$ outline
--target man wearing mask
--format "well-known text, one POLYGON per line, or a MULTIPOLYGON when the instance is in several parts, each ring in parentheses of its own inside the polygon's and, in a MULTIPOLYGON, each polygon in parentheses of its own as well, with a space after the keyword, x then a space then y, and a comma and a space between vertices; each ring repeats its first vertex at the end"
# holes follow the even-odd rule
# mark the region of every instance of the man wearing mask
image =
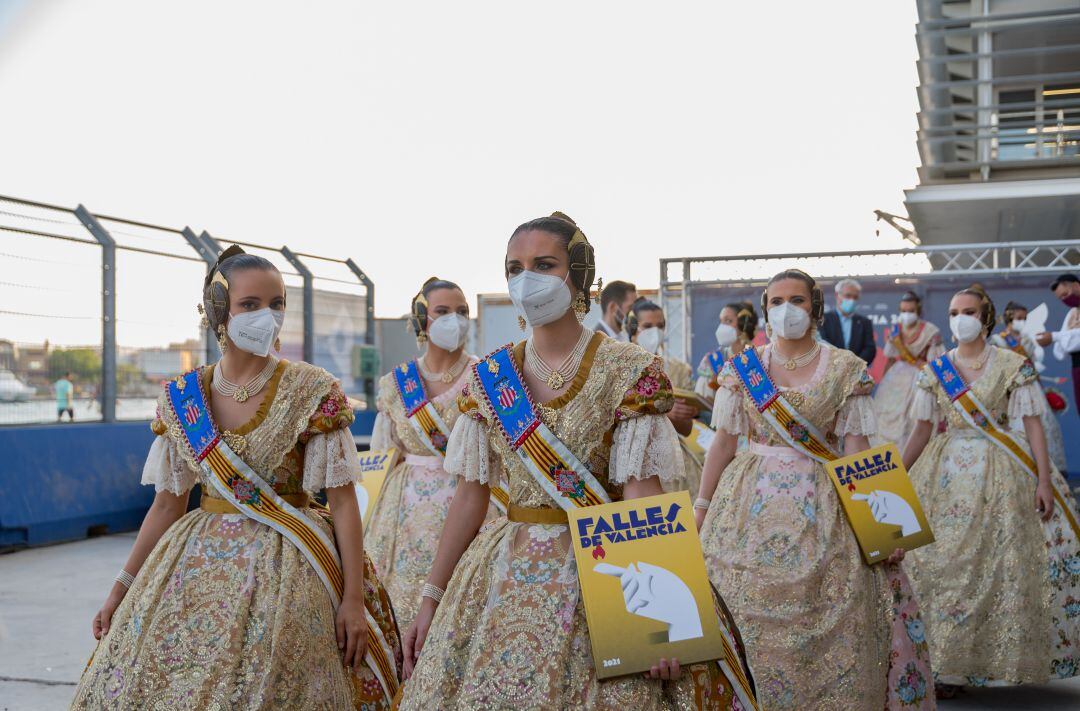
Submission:
POLYGON ((1062 326, 1058 332, 1046 332, 1038 334, 1035 340, 1040 346, 1047 347, 1052 344, 1055 357, 1060 360, 1071 359, 1074 396, 1080 412, 1080 280, 1074 274, 1063 274, 1053 281, 1050 286, 1051 290, 1069 309, 1062 326))
POLYGON ((821 331, 821 338, 837 348, 849 350, 859 356, 868 364, 872 363, 877 350, 871 321, 866 317, 856 313, 857 304, 861 294, 861 285, 855 279, 843 279, 835 285, 836 303, 836 310, 825 313, 821 331))
POLYGON ((625 319, 630 310, 632 305, 638 298, 635 284, 617 280, 605 285, 600 294, 601 306, 601 318, 594 330, 602 332, 610 337, 624 342, 630 340, 624 330, 625 319))

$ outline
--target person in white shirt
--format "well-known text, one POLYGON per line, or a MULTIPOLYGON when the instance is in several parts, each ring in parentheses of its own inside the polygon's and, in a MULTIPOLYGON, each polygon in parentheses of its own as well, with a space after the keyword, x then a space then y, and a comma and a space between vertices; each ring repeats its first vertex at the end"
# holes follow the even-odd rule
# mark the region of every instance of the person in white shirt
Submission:
POLYGON ((629 338, 624 329, 624 322, 633 304, 638 298, 636 287, 633 283, 615 280, 604 286, 600 293, 601 309, 601 319, 593 330, 601 332, 619 341, 628 342, 629 338))
POLYGON ((1054 280, 1050 286, 1051 290, 1069 309, 1060 331, 1039 333, 1036 337, 1036 342, 1041 346, 1046 347, 1052 344, 1055 357, 1060 360, 1071 359, 1074 399, 1080 413, 1080 278, 1072 274, 1063 274, 1054 280))

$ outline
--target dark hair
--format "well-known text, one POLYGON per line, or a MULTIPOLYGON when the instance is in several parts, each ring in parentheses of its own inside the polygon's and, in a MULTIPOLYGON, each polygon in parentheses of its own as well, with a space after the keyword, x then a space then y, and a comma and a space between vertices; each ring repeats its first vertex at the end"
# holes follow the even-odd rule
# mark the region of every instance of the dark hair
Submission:
POLYGON ((448 289, 462 291, 461 287, 452 281, 431 277, 423 285, 420 292, 412 299, 410 310, 410 324, 414 332, 418 336, 426 330, 428 317, 428 306, 427 299, 435 290, 448 289))
POLYGON ((903 303, 915 303, 917 315, 921 316, 923 311, 922 299, 919 295, 912 291, 905 291, 901 297, 900 302, 903 303))
POLYGON ((734 302, 726 304, 721 310, 731 308, 736 313, 736 327, 739 332, 745 336, 747 340, 752 340, 756 332, 758 321, 758 316, 752 303, 743 301, 745 302, 734 302))
POLYGON ((1010 324, 1014 319, 1015 312, 1019 310, 1024 311, 1028 311, 1027 307, 1015 301, 1009 301, 1005 306, 1002 317, 1004 325, 1010 324))
POLYGON ((639 297, 631 306, 631 311, 626 317, 624 324, 624 328, 629 338, 633 338, 636 334, 638 329, 640 314, 643 312, 658 311, 663 313, 662 309, 659 305, 644 297, 639 297))
POLYGON ((1070 273, 1067 273, 1060 275, 1051 283, 1049 288, 1053 293, 1061 285, 1067 283, 1080 283, 1080 278, 1070 273))
POLYGON ((66 378, 70 378, 72 374, 72 372, 70 371, 65 371, 64 376, 66 378))
POLYGON ((232 276, 240 271, 255 270, 279 272, 277 267, 267 259, 260 256, 246 253, 237 245, 232 245, 221 253, 216 264, 209 270, 204 281, 203 298, 204 314, 211 328, 216 331, 227 321, 229 310, 228 287, 232 276), (225 283, 215 278, 216 274, 221 276, 225 283))
POLYGON ((570 281, 583 296, 586 313, 589 309, 590 303, 589 297, 595 278, 595 254, 594 249, 573 219, 561 212, 556 212, 549 216, 536 218, 518 226, 511 235, 511 240, 520 234, 531 231, 543 231, 557 238, 568 251, 570 281), (581 237, 571 248, 571 243, 579 233, 581 237))
POLYGON ((992 331, 996 321, 996 309, 991 298, 985 290, 980 284, 976 283, 954 294, 953 298, 962 295, 974 296, 980 299, 980 320, 987 335, 992 331))
POLYGON ((760 301, 765 320, 768 323, 767 291, 769 286, 781 280, 792 279, 800 281, 808 286, 811 298, 811 308, 810 315, 813 323, 819 324, 824 316, 824 299, 823 292, 810 275, 800 269, 788 269, 777 274, 770 279, 762 293, 760 301))
POLYGON ((632 283, 619 280, 615 280, 606 285, 601 291, 600 298, 601 311, 605 312, 611 303, 623 301, 630 292, 636 292, 638 288, 632 283))

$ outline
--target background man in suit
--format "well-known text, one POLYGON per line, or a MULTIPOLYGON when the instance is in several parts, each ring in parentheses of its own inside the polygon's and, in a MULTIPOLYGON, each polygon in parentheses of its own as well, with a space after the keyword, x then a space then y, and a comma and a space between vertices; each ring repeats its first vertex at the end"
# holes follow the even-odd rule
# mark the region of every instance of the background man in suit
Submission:
POLYGON ((633 303, 637 300, 638 296, 635 285, 628 282, 615 280, 604 286, 600 294, 601 308, 601 318, 594 330, 603 332, 610 337, 623 341, 629 341, 628 337, 623 328, 624 321, 633 303))
POLYGON ((838 348, 850 350, 869 364, 873 361, 877 350, 874 338, 872 322, 866 317, 856 313, 857 303, 861 295, 861 285, 855 279, 843 279, 835 285, 836 301, 836 310, 827 312, 822 325, 821 334, 823 340, 838 348))

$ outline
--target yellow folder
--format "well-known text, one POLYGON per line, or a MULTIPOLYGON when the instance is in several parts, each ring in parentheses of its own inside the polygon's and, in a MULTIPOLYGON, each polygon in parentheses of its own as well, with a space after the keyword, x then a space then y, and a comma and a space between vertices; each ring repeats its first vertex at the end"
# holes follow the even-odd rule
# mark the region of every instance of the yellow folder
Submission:
POLYGON ((597 676, 601 679, 646 671, 664 657, 685 664, 720 658, 723 653, 722 635, 688 495, 686 491, 577 509, 569 512, 571 532, 597 676))
POLYGON ((373 509, 386 477, 396 464, 398 449, 392 448, 385 451, 367 451, 358 453, 362 477, 361 481, 356 485, 356 493, 361 514, 362 522, 366 525, 370 519, 373 509))
POLYGON ((895 444, 888 443, 830 462, 826 467, 867 563, 872 564, 888 558, 897 547, 909 551, 934 542, 933 534, 895 444))

